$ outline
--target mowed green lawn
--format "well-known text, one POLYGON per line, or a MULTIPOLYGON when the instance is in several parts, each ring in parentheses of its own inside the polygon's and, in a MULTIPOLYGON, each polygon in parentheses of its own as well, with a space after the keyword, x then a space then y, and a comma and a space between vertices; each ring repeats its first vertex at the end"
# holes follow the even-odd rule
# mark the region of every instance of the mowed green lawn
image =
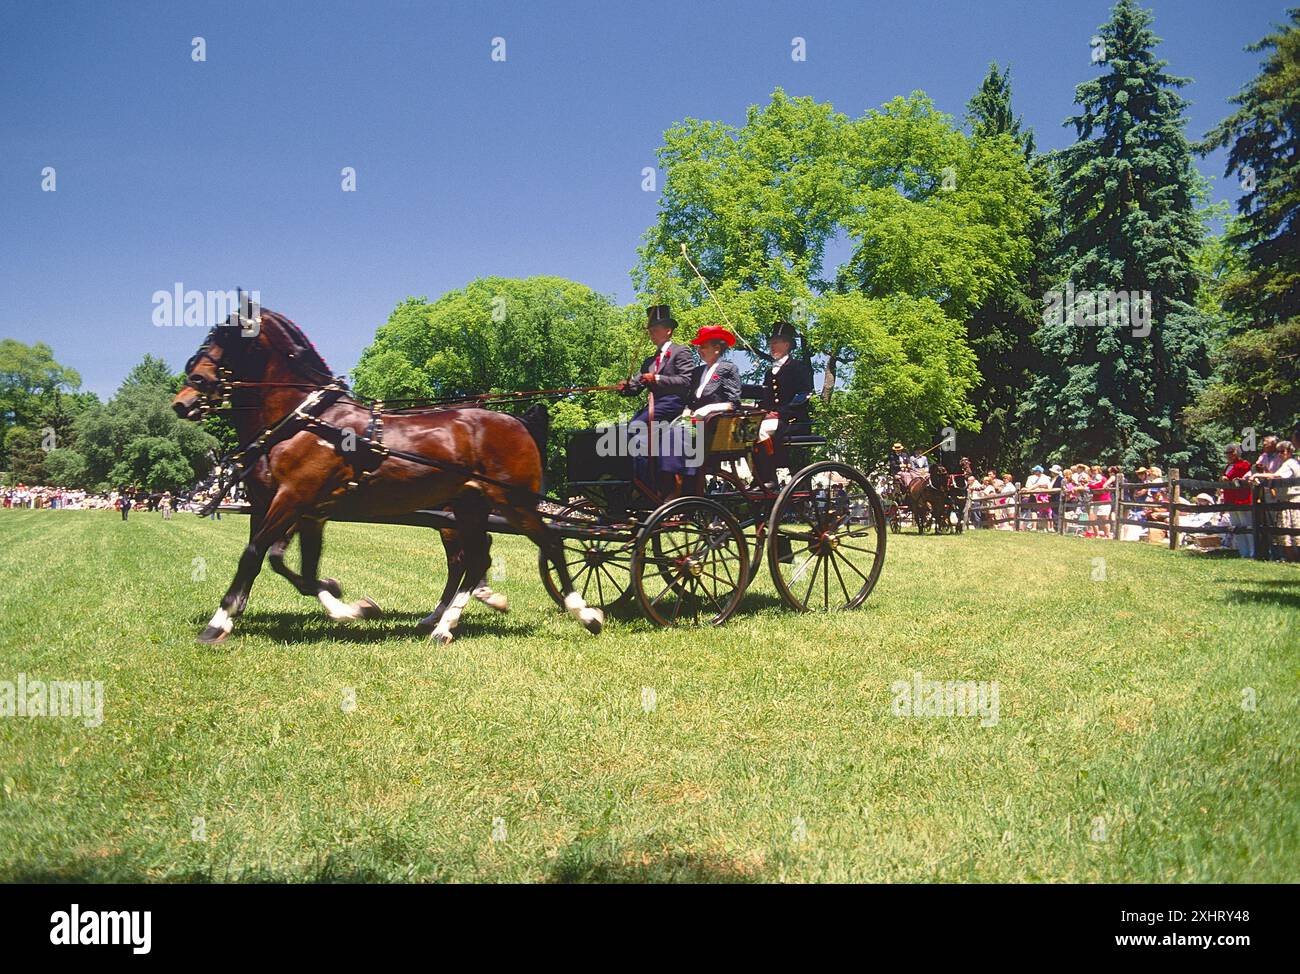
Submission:
POLYGON ((11 880, 826 881, 1297 881, 1300 865, 1300 569, 1199 557, 1137 544, 987 532, 956 537, 892 536, 882 581, 863 610, 828 617, 800 616, 781 607, 765 577, 721 630, 657 630, 640 621, 615 621, 594 638, 552 607, 537 578, 535 549, 520 538, 498 538, 510 615, 472 604, 451 647, 439 648, 414 633, 415 622, 435 604, 445 568, 435 533, 406 527, 329 525, 323 571, 342 580, 347 599, 369 594, 388 612, 380 621, 337 623, 266 569, 230 642, 213 650, 193 642, 226 587, 247 532, 246 519, 134 514, 126 525, 112 512, 0 511, 0 678, 102 680, 105 721, 93 729, 77 718, 0 718, 0 878, 11 880), (892 682, 924 679, 998 681, 1000 719, 895 716, 892 682))

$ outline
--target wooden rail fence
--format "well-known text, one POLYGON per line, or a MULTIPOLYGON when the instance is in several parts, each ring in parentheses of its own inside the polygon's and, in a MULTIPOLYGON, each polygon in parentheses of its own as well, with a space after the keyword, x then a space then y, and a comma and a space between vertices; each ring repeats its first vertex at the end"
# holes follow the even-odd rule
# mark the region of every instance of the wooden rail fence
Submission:
POLYGON ((1278 479, 1230 482, 1182 478, 1174 467, 1167 480, 1156 482, 1125 482, 1121 475, 1113 486, 1100 488, 1019 488, 1012 494, 969 499, 961 515, 966 526, 976 528, 995 528, 1010 524, 1012 530, 1049 531, 1060 534, 1082 534, 1094 530, 1097 536, 1119 540, 1135 540, 1141 528, 1160 533, 1158 540, 1166 542, 1171 551, 1177 549, 1180 535, 1253 535, 1255 559, 1268 560, 1284 536, 1300 536, 1300 529, 1280 527, 1278 513, 1288 510, 1300 510, 1300 495, 1290 495, 1289 488, 1300 487, 1300 479, 1278 479), (1181 523, 1182 515, 1250 512, 1249 524, 1193 526, 1181 523), (1250 489, 1251 499, 1249 505, 1185 502, 1198 493, 1232 489, 1250 489), (1161 512, 1165 517, 1136 521, 1127 517, 1131 512, 1143 509, 1161 512), (1154 493, 1165 492, 1163 500, 1147 499, 1154 493))

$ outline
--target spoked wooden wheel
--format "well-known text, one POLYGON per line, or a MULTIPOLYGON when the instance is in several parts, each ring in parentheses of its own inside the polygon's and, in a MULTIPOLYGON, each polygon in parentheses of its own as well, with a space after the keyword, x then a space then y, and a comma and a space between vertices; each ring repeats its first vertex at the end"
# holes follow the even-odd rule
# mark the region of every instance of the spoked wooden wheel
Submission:
MULTIPOLYGON (((632 534, 630 529, 602 526, 598 519, 598 508, 591 501, 583 501, 564 509, 560 514, 575 521, 556 521, 555 528, 565 532, 562 542, 564 556, 574 588, 589 606, 608 611, 629 603, 631 599, 632 534)), ((561 590, 559 580, 549 559, 539 551, 539 569, 544 587, 558 606, 564 608, 564 594, 561 590)))
POLYGON ((882 505, 878 494, 864 476, 850 466, 826 460, 800 470, 783 489, 776 502, 768 529, 768 560, 773 581, 784 602, 799 611, 830 611, 861 606, 874 587, 883 565, 887 534, 882 505))
POLYGON ((703 496, 720 504, 734 516, 744 531, 751 556, 748 583, 752 582, 761 566, 764 555, 768 516, 768 512, 761 499, 765 496, 762 491, 746 484, 735 474, 723 469, 706 474, 703 481, 703 496))
POLYGON ((749 555, 744 531, 735 517, 721 505, 709 499, 683 496, 664 505, 653 513, 642 528, 633 555, 631 567, 632 583, 645 616, 659 627, 686 623, 720 625, 739 605, 748 582, 749 555))

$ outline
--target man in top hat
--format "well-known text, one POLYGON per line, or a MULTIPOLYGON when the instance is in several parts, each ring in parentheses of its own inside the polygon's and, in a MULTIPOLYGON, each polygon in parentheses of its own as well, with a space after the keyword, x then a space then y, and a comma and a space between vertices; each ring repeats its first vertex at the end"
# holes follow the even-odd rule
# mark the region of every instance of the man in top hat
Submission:
MULTIPOLYGON (((655 305, 648 308, 646 331, 656 351, 642 362, 639 374, 617 384, 622 395, 633 396, 645 391, 649 394, 647 405, 638 412, 631 422, 631 429, 647 428, 652 443, 657 431, 648 427, 651 420, 656 424, 671 422, 679 417, 692 388, 692 376, 695 366, 694 356, 688 347, 671 341, 677 324, 666 305, 655 305)), ((665 491, 657 469, 651 467, 649 457, 633 457, 633 477, 662 495, 665 491)))
POLYGON ((768 416, 761 424, 758 444, 754 455, 759 478, 765 485, 775 486, 777 468, 790 465, 786 440, 791 435, 809 431, 808 402, 813 390, 813 373, 807 362, 793 356, 797 333, 789 322, 779 321, 773 325, 768 339, 769 349, 773 359, 760 386, 747 384, 742 388, 742 395, 756 400, 759 406, 768 410, 768 416))

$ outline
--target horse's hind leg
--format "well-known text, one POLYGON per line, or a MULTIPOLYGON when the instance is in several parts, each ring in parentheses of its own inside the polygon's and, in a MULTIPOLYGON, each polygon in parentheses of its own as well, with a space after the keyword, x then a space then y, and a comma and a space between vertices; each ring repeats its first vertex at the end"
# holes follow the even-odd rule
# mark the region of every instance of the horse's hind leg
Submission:
POLYGON ((562 543, 558 535, 550 529, 535 510, 511 504, 503 495, 497 502, 502 514, 511 525, 534 541, 555 568, 561 591, 565 593, 564 606, 568 612, 593 634, 599 634, 603 628, 604 616, 600 609, 587 606, 581 594, 574 590, 562 543))
POLYGON ((504 594, 493 591, 488 584, 487 572, 492 563, 491 554, 492 535, 484 533, 485 547, 483 553, 484 568, 482 577, 472 592, 472 596, 496 611, 504 613, 508 610, 508 599, 504 594))
POLYGON ((450 602, 441 613, 431 635, 434 640, 446 646, 454 639, 454 630, 477 584, 474 580, 485 576, 489 562, 489 544, 486 530, 487 510, 480 500, 469 500, 453 507, 457 525, 456 531, 461 551, 459 580, 450 602))
POLYGON ((332 578, 318 578, 317 574, 323 546, 323 521, 315 519, 303 519, 297 530, 299 540, 302 564, 302 574, 295 573, 285 561, 285 554, 293 537, 292 533, 274 543, 268 553, 268 560, 272 569, 287 580, 300 594, 314 598, 322 588, 336 598, 342 598, 342 590, 338 581, 332 578))
POLYGON ((465 571, 463 547, 458 532, 454 529, 439 529, 438 532, 442 540, 447 561, 448 569, 447 580, 440 601, 433 611, 419 622, 417 626, 418 630, 425 633, 432 633, 438 625, 451 603, 458 589, 465 571))

